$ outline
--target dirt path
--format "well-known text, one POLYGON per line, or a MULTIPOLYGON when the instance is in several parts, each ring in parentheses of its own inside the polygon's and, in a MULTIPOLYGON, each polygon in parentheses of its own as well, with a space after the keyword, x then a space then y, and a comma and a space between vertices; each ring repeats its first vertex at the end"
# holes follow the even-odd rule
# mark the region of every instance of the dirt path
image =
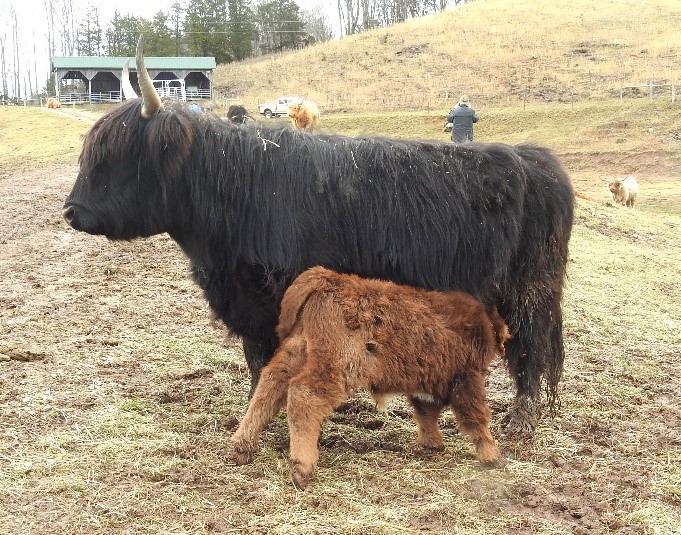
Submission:
POLYGON ((79 108, 75 106, 70 106, 66 105, 61 108, 55 109, 48 109, 49 112, 72 119, 76 119, 90 125, 94 124, 101 114, 93 111, 85 110, 79 108))

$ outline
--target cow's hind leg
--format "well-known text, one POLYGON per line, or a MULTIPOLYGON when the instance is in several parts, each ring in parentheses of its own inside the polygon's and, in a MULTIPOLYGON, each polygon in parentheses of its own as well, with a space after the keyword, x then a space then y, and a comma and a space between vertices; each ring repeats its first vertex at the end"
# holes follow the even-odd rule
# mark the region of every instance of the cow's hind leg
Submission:
POLYGON ((263 429, 269 424, 286 402, 287 393, 291 377, 296 374, 304 357, 305 345, 305 338, 297 337, 286 340, 267 366, 263 368, 261 376, 245 415, 237 430, 231 440, 233 446, 232 455, 232 460, 238 464, 244 464, 252 461, 253 456, 258 448, 258 438, 263 429))
POLYGON ((318 441, 323 420, 339 405, 347 399, 348 393, 343 390, 342 382, 336 380, 332 373, 316 373, 294 377, 290 385, 288 394, 287 413, 290 432, 290 444, 291 476, 294 484, 301 489, 306 488, 316 467, 319 458, 318 441))
POLYGON ((460 431, 468 435, 475 446, 478 459, 484 464, 499 466, 503 465, 500 452, 489 429, 489 422, 491 414, 486 398, 485 381, 486 375, 479 371, 471 371, 458 377, 452 396, 451 406, 455 414, 460 431))
POLYGON ((444 408, 442 404, 426 400, 422 397, 418 396, 410 396, 409 401, 414 409, 414 419, 418 426, 418 436, 417 441, 418 445, 425 449, 439 451, 444 449, 442 434, 439 427, 438 420, 444 408))

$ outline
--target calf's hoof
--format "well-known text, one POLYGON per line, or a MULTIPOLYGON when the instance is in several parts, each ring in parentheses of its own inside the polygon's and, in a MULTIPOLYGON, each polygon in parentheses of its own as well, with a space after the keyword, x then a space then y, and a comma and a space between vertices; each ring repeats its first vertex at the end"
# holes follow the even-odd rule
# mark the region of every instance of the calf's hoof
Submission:
POLYGON ((500 469, 505 467, 507 463, 506 459, 502 457, 497 458, 499 459, 488 461, 481 461, 482 468, 491 469, 500 469))
POLYGON ((305 490, 308 486, 312 478, 312 474, 313 470, 304 470, 300 464, 293 464, 291 467, 291 478, 295 487, 301 490, 305 490))
POLYGON ((493 443, 480 443, 476 448, 476 454, 478 459, 485 468, 501 468, 506 465, 506 460, 501 455, 501 453, 497 446, 493 443))
POLYGON ((231 461, 238 465, 250 464, 253 460, 255 452, 253 448, 242 443, 233 443, 232 451, 230 453, 229 457, 231 461))
POLYGON ((440 442, 433 441, 429 441, 424 443, 419 442, 418 445, 422 452, 428 454, 444 451, 445 448, 444 443, 440 442))

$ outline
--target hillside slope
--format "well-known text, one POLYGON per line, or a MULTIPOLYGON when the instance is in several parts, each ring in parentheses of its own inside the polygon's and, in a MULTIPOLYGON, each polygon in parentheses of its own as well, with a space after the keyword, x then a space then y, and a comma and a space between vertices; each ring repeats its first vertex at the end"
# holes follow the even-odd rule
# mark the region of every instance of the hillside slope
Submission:
MULTIPOLYGON (((532 0, 479 0, 447 12, 309 47, 304 50, 260 57, 242 62, 219 66, 215 73, 215 85, 221 95, 239 100, 252 110, 260 100, 273 98, 280 94, 298 94, 317 101, 325 111, 373 111, 446 108, 464 91, 477 103, 487 105, 513 105, 519 102, 570 102, 619 96, 621 90, 628 96, 647 95, 649 82, 660 84, 678 83, 681 45, 681 3, 676 0, 650 0, 643 2, 624 0, 559 0, 539 3, 532 0)), ((671 94, 671 87, 656 87, 654 92, 671 94)))

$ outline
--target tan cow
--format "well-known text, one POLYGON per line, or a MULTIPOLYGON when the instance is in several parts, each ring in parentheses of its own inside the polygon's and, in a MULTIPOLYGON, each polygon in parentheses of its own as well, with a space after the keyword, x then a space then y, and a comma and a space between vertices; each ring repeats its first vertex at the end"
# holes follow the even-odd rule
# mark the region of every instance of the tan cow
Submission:
POLYGON ((47 101, 47 108, 54 109, 61 108, 61 104, 59 100, 55 98, 49 98, 47 101))
POLYGON ((301 100, 301 102, 296 104, 289 104, 288 110, 288 114, 292 121, 294 127, 298 129, 310 132, 314 131, 318 124, 320 119, 320 113, 318 107, 314 102, 306 100, 301 100))
POLYGON ((624 206, 633 208, 637 199, 638 191, 638 184, 636 178, 630 175, 624 177, 612 180, 608 182, 609 189, 612 195, 613 201, 624 206))

